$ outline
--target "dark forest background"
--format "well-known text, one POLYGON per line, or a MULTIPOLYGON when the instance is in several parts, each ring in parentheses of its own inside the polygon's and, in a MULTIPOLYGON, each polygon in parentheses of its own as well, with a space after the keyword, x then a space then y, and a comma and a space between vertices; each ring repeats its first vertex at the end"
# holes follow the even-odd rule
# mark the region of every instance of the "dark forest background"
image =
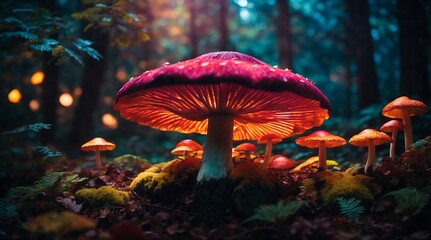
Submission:
MULTIPOLYGON (((0 131, 5 132, 27 124, 39 122, 52 124, 51 129, 37 136, 36 141, 74 157, 80 153, 79 147, 93 137, 100 136, 118 144, 114 155, 129 153, 142 156, 156 162, 165 159, 176 142, 186 138, 192 138, 204 144, 204 136, 163 132, 123 120, 111 107, 116 93, 129 78, 151 69, 197 56, 211 51, 228 50, 243 52, 282 68, 288 68, 312 80, 328 97, 332 105, 331 118, 321 127, 339 134, 347 139, 367 126, 378 129, 385 120, 379 112, 385 104, 402 95, 430 104, 431 40, 431 2, 424 0, 310 0, 306 1, 294 0, 147 0, 125 1, 89 0, 80 2, 72 0, 15 1, 5 0, 0 2, 0 131), (57 101, 62 93, 70 93, 74 103, 67 108, 57 101), (8 102, 8 92, 18 88, 23 98, 17 103, 8 102), (39 71, 45 73, 42 84, 33 85, 30 80, 33 74, 39 71)), ((429 112, 418 121, 415 139, 429 135, 431 117, 429 112)), ((286 146, 294 142, 287 138, 277 149, 288 156, 299 155, 286 146)))

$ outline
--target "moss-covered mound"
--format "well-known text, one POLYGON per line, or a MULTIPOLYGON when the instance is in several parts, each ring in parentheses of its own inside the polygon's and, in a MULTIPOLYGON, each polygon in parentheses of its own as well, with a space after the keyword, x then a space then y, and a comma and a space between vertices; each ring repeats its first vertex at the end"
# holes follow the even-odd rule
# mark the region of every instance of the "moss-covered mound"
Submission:
POLYGON ((114 205, 125 205, 130 198, 129 193, 125 191, 121 191, 109 186, 103 186, 97 189, 91 188, 86 188, 79 190, 75 193, 76 198, 78 202, 82 202, 90 206, 94 207, 98 207, 114 205))
POLYGON ((364 202, 370 202, 374 200, 374 197, 371 191, 371 189, 373 178, 361 174, 353 175, 343 172, 333 172, 325 171, 319 173, 315 175, 315 186, 320 189, 319 194, 319 198, 322 202, 324 207, 329 208, 333 207, 336 203, 338 198, 342 197, 347 198, 356 198, 361 200, 364 202))
POLYGON ((167 162, 156 164, 139 174, 132 182, 130 186, 132 190, 141 196, 146 196, 160 200, 169 201, 169 199, 174 199, 180 191, 190 192, 193 188, 195 184, 198 171, 201 163, 201 159, 195 158, 188 158, 184 160, 177 159, 167 162))
POLYGON ((242 217, 248 217, 252 215, 259 206, 274 203, 277 201, 278 193, 277 183, 276 179, 266 165, 258 163, 253 163, 245 162, 235 166, 231 171, 229 177, 233 185, 233 190, 232 197, 235 208, 242 217))

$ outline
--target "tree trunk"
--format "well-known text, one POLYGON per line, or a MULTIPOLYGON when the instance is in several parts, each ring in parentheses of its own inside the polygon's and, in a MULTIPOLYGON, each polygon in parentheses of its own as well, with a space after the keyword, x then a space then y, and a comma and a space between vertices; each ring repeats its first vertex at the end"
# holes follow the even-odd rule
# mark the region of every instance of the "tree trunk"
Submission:
POLYGON ((198 29, 197 24, 197 4, 195 0, 187 0, 186 2, 187 6, 190 16, 189 20, 189 24, 190 30, 189 28, 189 33, 190 49, 191 47, 190 54, 190 58, 194 58, 194 57, 198 56, 199 52, 198 48, 199 46, 199 39, 197 29, 198 29))
POLYGON ((353 57, 357 68, 356 72, 358 91, 358 103, 360 109, 364 108, 379 102, 379 97, 378 82, 374 58, 373 41, 371 34, 371 27, 369 21, 369 8, 368 1, 364 0, 352 0, 350 1, 346 1, 347 12, 349 17, 350 25, 349 38, 350 36, 353 57))
MULTIPOLYGON (((43 71, 45 75, 42 85, 41 104, 42 122, 52 124, 50 131, 42 131, 40 134, 42 143, 47 145, 52 143, 55 141, 55 137, 57 125, 56 121, 57 117, 58 100, 59 92, 59 70, 50 52, 48 52, 43 54, 43 71)), ((49 10, 53 12, 59 11, 55 0, 47 0, 45 1, 40 1, 41 7, 49 10)), ((58 37, 58 33, 50 37, 55 39, 58 37)))
POLYGON ((108 34, 93 30, 83 37, 94 42, 94 48, 104 57, 98 61, 88 56, 86 56, 81 86, 82 92, 75 110, 69 137, 69 147, 76 148, 93 137, 93 130, 94 126, 93 124, 95 111, 99 102, 99 98, 101 90, 105 81, 106 61, 107 52, 109 44, 109 38, 108 34))
POLYGON ((219 44, 219 50, 231 50, 229 39, 228 18, 229 20, 229 2, 226 0, 219 0, 220 12, 219 35, 220 33, 219 44))
POLYGON ((413 98, 418 98, 426 102, 430 99, 430 93, 429 76, 427 67, 428 59, 428 29, 425 1, 417 0, 397 0, 397 15, 399 27, 400 51, 400 87, 401 95, 406 95, 413 98))
POLYGON ((289 4, 288 0, 277 0, 276 2, 278 11, 277 24, 278 43, 279 53, 279 63, 281 68, 293 68, 292 40, 291 36, 290 17, 289 4))

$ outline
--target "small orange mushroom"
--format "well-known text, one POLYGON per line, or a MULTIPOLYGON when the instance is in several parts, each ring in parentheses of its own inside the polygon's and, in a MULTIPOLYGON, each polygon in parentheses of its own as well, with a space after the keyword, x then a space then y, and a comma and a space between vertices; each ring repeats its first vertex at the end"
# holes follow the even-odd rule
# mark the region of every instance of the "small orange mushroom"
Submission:
POLYGON ((200 144, 193 140, 189 139, 186 139, 181 141, 176 144, 176 148, 182 146, 186 146, 192 148, 194 151, 198 152, 196 151, 202 151, 203 149, 203 148, 200 144))
POLYGON ((176 155, 181 159, 185 159, 192 156, 196 154, 196 151, 193 149, 187 146, 181 146, 177 147, 171 151, 171 154, 176 155))
POLYGON ((281 138, 278 134, 270 133, 268 134, 262 135, 258 141, 258 144, 266 144, 266 150, 264 156, 264 163, 268 165, 270 160, 272 149, 273 144, 278 143, 282 141, 282 136, 281 138))
POLYGON ((319 157, 318 170, 327 170, 326 155, 326 148, 332 148, 344 145, 346 144, 346 140, 344 138, 331 134, 326 131, 318 130, 307 136, 299 137, 295 141, 298 145, 310 148, 319 148, 319 157))
POLYGON ((397 135, 397 132, 400 131, 404 130, 403 124, 401 121, 395 120, 390 120, 381 126, 380 131, 393 134, 391 136, 393 141, 390 145, 390 153, 389 155, 392 160, 395 155, 395 147, 397 135))
POLYGON ((364 170, 365 174, 366 173, 368 172, 368 168, 372 166, 376 157, 375 154, 375 145, 378 145, 392 142, 392 138, 386 134, 382 132, 372 129, 365 129, 358 134, 353 136, 354 137, 350 138, 349 143, 356 146, 368 146, 368 156, 364 170))
POLYGON ((186 139, 181 141, 176 144, 175 149, 174 149, 170 152, 175 155, 182 155, 184 159, 188 157, 197 157, 201 158, 201 157, 203 153, 203 148, 200 144, 193 140, 189 139, 186 139))
POLYGON ((285 170, 293 168, 295 165, 296 164, 286 157, 282 155, 275 155, 271 157, 268 167, 274 169, 285 170))
POLYGON ((96 165, 99 171, 102 167, 100 156, 100 151, 110 151, 114 149, 115 149, 116 145, 107 141, 102 138, 98 137, 89 141, 81 146, 81 150, 86 151, 94 151, 96 156, 96 165))
POLYGON ((250 160, 251 158, 251 153, 257 151, 257 149, 255 145, 251 143, 246 143, 248 142, 240 144, 235 148, 234 147, 234 151, 241 153, 244 153, 245 156, 244 157, 246 160, 250 160))
POLYGON ((394 100, 386 105, 382 110, 382 115, 387 117, 392 118, 402 119, 404 127, 405 150, 406 152, 413 142, 412 126, 410 117, 424 114, 427 110, 427 106, 423 102, 411 99, 405 96, 403 96, 394 100))

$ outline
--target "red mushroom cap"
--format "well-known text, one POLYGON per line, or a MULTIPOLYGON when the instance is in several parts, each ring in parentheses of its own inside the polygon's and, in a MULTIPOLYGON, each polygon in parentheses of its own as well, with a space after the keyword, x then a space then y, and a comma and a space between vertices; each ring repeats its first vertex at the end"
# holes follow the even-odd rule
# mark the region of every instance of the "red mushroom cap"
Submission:
POLYGON ((203 148, 200 144, 193 140, 189 139, 186 139, 181 141, 176 144, 176 148, 183 146, 185 146, 189 147, 195 151, 202 151, 203 149, 203 148))
POLYGON ((295 140, 295 141, 298 145, 310 148, 318 148, 319 146, 319 142, 325 142, 325 147, 330 148, 337 147, 346 144, 346 140, 344 138, 334 135, 331 134, 326 131, 322 130, 318 130, 307 136, 300 137, 295 140))
POLYGON ((384 133, 373 129, 365 129, 358 134, 353 136, 349 141, 350 144, 357 146, 361 146, 363 147, 368 146, 368 142, 371 140, 373 141, 374 145, 378 145, 392 142, 393 141, 391 137, 384 133))
POLYGON ((393 131, 394 130, 398 131, 402 131, 404 128, 403 123, 401 121, 397 120, 390 120, 381 126, 380 131, 385 132, 389 132, 389 133, 393 131))
POLYGON ((271 168, 276 169, 289 169, 294 167, 296 165, 291 160, 286 157, 282 155, 275 155, 271 157, 270 162, 268 166, 271 168))
POLYGON ((233 52, 217 52, 203 55, 193 59, 169 65, 144 73, 137 77, 133 78, 120 89, 116 96, 114 108, 119 111, 122 117, 140 124, 163 130, 187 133, 197 133, 206 134, 208 126, 208 117, 212 115, 230 115, 234 117, 234 123, 233 140, 240 140, 248 139, 255 140, 267 133, 277 132, 281 137, 286 137, 303 132, 312 127, 321 125, 328 116, 330 105, 327 99, 323 94, 311 81, 293 72, 273 67, 245 54, 233 52))
POLYGON ((255 145, 251 143, 244 143, 240 144, 233 150, 238 151, 248 151, 253 152, 257 151, 257 149, 255 145))
POLYGON ((398 98, 387 104, 382 110, 382 115, 383 115, 390 118, 402 118, 403 116, 403 111, 409 112, 408 113, 408 115, 411 116, 421 115, 427 111, 427 106, 422 102, 417 100, 413 100, 409 98, 406 96, 402 96, 398 98))

